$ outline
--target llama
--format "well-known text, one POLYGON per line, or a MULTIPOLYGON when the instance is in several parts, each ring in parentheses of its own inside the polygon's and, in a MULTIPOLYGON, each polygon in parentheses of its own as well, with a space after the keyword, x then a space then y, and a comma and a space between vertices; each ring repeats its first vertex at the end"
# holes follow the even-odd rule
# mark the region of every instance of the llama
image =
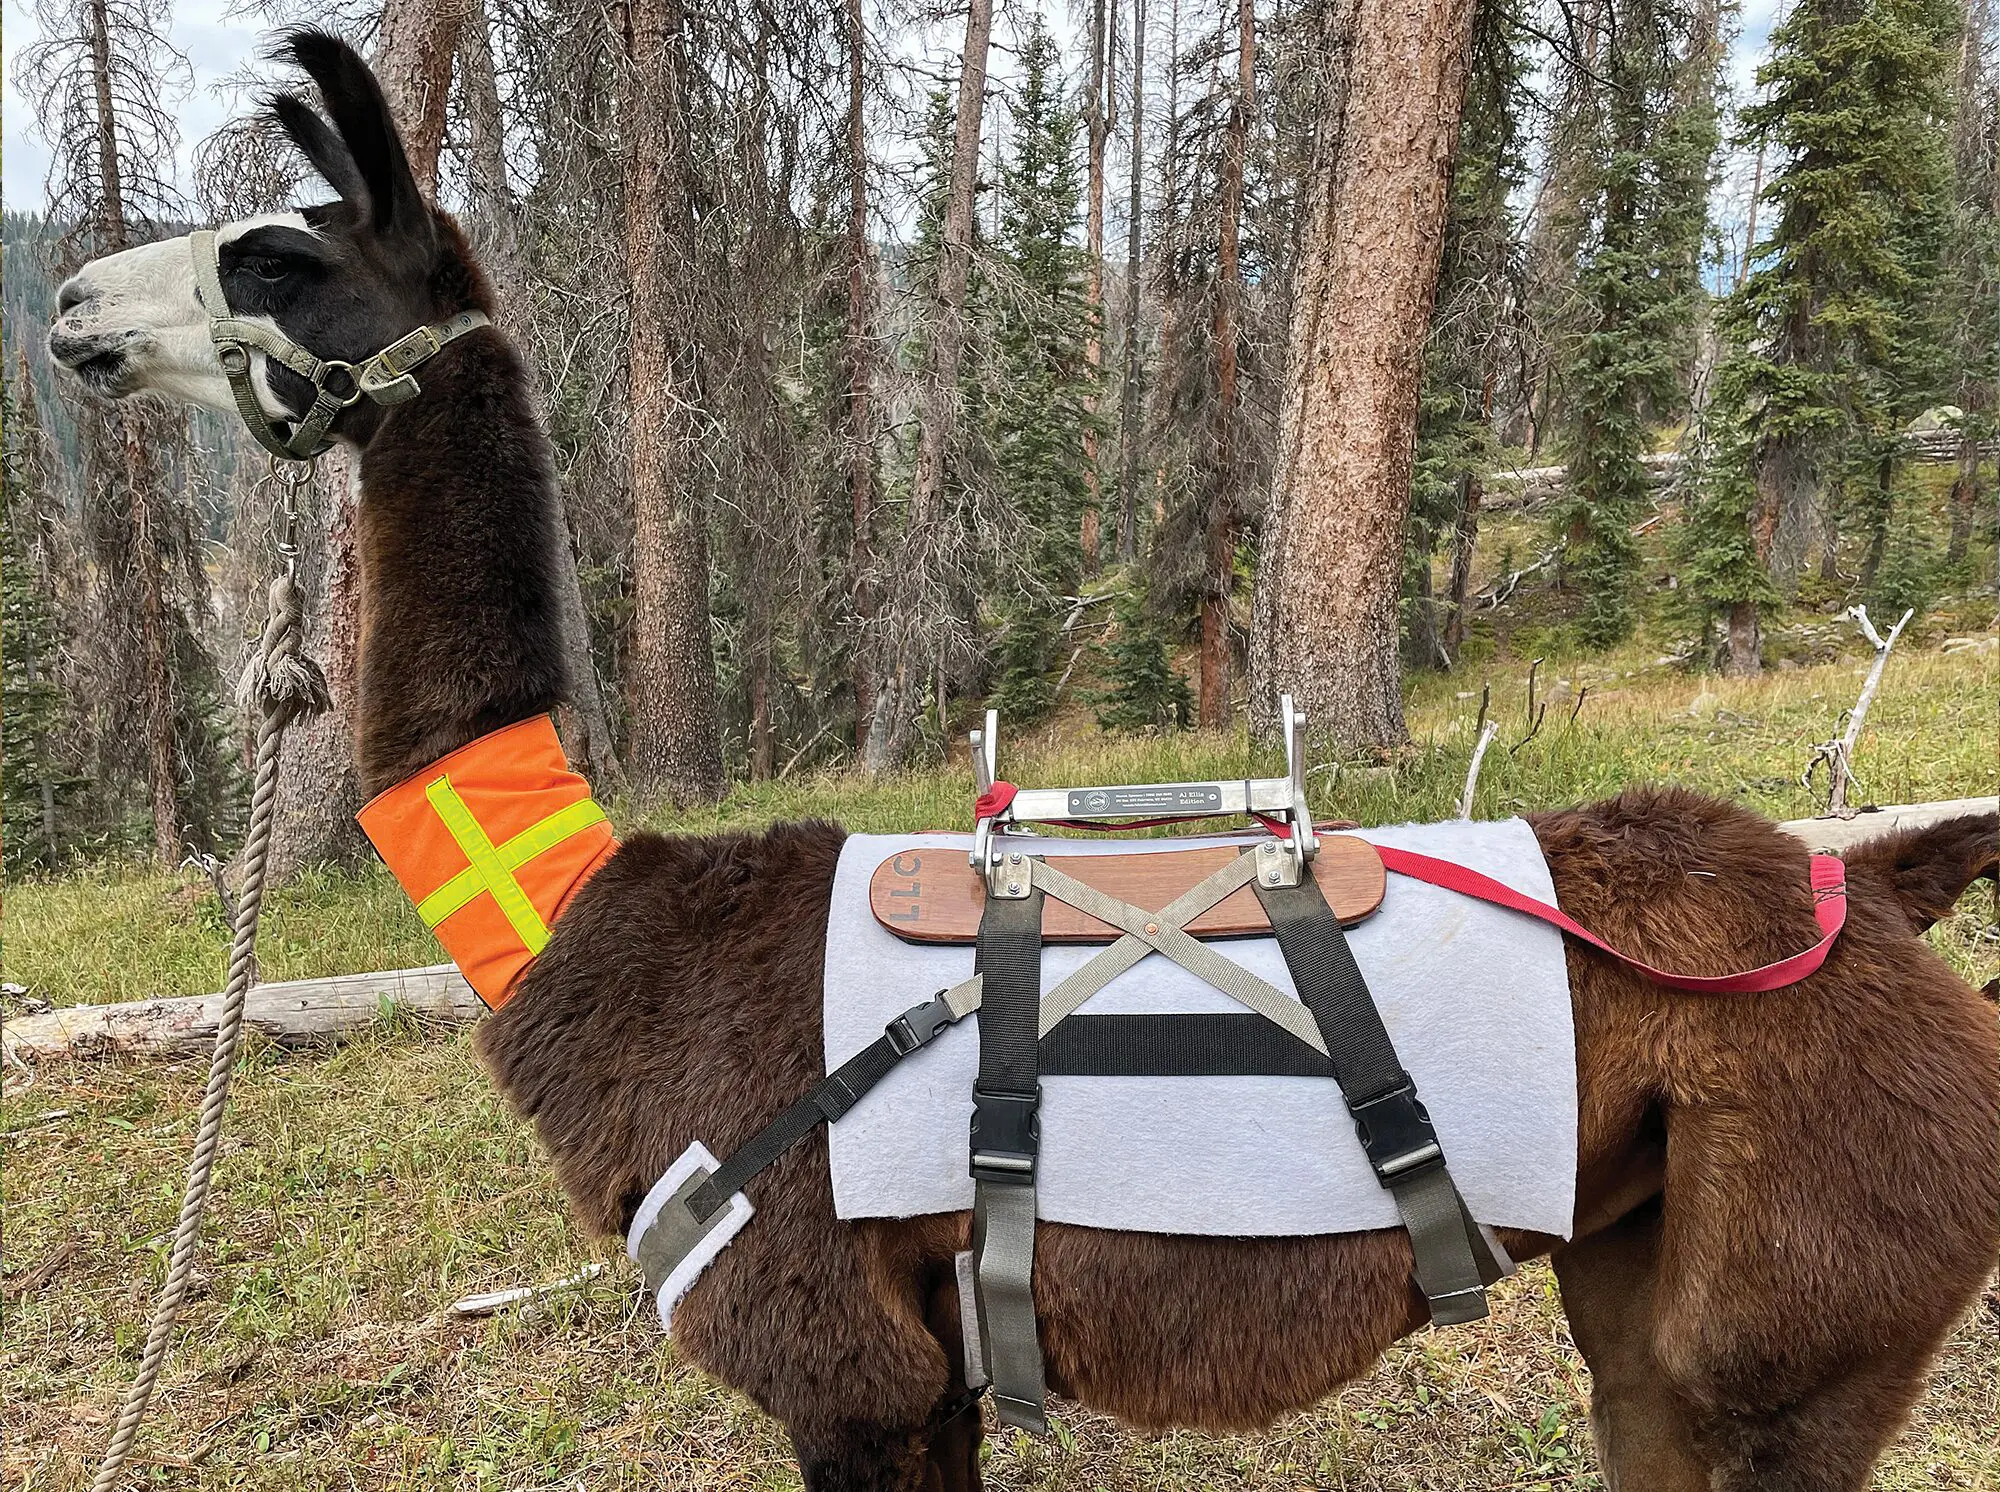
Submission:
MULTIPOLYGON (((1859 1487, 1919 1392, 1928 1363, 1993 1266, 2000 1243, 2000 1036, 1992 1010, 1916 937, 1979 875, 2000 871, 1993 814, 1881 839, 1849 855, 1849 921, 1823 968, 1802 983, 1761 997, 1677 994, 1571 941, 1567 947, 1578 1063, 1579 1168, 1574 1239, 1501 1233, 1514 1258, 1550 1255, 1575 1338, 1593 1373, 1592 1430, 1609 1487, 1677 1492, 1841 1492, 1859 1487)), ((542 955, 475 1042, 495 1081, 540 1133, 578 1217, 593 1231, 623 1231, 650 1184, 698 1137, 725 1154, 821 1078, 820 980, 828 897, 843 830, 825 822, 708 838, 634 834, 577 896, 542 955)), ((364 399, 339 412, 332 433, 359 451, 362 602, 358 760, 367 792, 397 784, 473 738, 553 708, 566 692, 554 563, 561 532, 549 446, 532 413, 519 354, 490 326, 459 337, 424 365, 421 398, 385 407, 364 399)), ((674 1333, 681 1352, 785 1424, 811 1489, 977 1488, 980 1418, 967 1413, 954 1256, 968 1241, 965 1214, 845 1223, 834 1215, 824 1132, 793 1148, 754 1184, 757 1217, 679 1304, 674 1333)), ((1321 1398, 1427 1319, 1402 1231, 1252 1240, 1120 1233, 1042 1223, 1034 1288, 1050 1388, 1142 1427, 1256 1428, 1321 1398)), ((335 203, 223 226, 214 243, 231 307, 323 357, 359 361, 420 325, 491 305, 491 293, 454 222, 421 199, 377 83, 354 52, 325 33, 293 31, 284 50, 319 86, 331 124, 292 97, 274 101, 277 120, 339 195, 335 203)), ((1774 960, 1815 940, 1805 848, 1754 814, 1679 790, 1632 790, 1605 802, 1531 818, 1564 908, 1617 945, 1667 968, 1723 970, 1774 960)), ((151 391, 225 411, 236 407, 207 333, 187 239, 96 260, 62 288, 51 353, 88 388, 113 399, 151 391)), ((298 422, 315 393, 304 377, 266 357, 252 373, 264 414, 298 422)))

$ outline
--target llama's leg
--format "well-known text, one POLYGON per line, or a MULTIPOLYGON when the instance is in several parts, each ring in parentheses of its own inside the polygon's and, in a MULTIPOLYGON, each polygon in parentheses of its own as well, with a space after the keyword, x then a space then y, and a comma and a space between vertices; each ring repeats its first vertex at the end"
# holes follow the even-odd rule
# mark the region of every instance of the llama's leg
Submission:
POLYGON ((964 1353, 956 1273, 952 1270, 933 1282, 926 1304, 926 1324, 945 1353, 950 1369, 946 1390, 938 1411, 940 1418, 928 1452, 936 1492, 980 1492, 979 1450, 984 1435, 980 1404, 968 1396, 965 1382, 964 1353))
POLYGON ((1657 1280, 1660 1220, 1657 1204, 1650 1204, 1613 1225, 1559 1249, 1552 1258, 1572 1334, 1593 1375, 1591 1417, 1594 1442, 1608 1492, 1708 1492, 1710 1482, 1705 1461, 1696 1450, 1691 1410, 1665 1377, 1654 1355, 1655 1326, 1654 1293, 1657 1280))
POLYGON ((907 1431, 890 1432, 877 1425, 853 1424, 831 1434, 822 1432, 809 1440, 794 1430, 791 1437, 806 1492, 935 1492, 937 1485, 934 1468, 926 1454, 927 1433, 907 1431))
POLYGON ((1804 1396, 1773 1409, 1751 1390, 1732 1402, 1729 1397, 1699 1419, 1697 1438, 1714 1465, 1714 1492, 1860 1492, 1868 1486, 1875 1460, 1897 1431, 1923 1385, 1933 1350, 1929 1341, 1905 1344, 1834 1373, 1804 1396))

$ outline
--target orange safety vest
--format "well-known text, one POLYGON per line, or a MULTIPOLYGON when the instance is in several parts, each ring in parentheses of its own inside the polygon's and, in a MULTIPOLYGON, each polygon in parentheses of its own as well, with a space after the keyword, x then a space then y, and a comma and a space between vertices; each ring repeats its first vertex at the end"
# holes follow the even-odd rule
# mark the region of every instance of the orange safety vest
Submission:
POLYGON ((357 815, 362 828, 436 937, 486 1005, 497 1010, 549 938, 551 929, 576 891, 619 847, 607 819, 583 778, 571 771, 549 716, 539 716, 481 737, 372 799, 357 815))

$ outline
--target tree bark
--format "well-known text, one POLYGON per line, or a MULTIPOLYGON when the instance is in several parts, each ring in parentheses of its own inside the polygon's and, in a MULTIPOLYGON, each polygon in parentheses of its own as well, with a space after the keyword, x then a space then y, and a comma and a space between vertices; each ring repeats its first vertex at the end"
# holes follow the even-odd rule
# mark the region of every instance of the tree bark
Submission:
POLYGON ((851 599, 856 631, 851 672, 855 701, 854 745, 858 751, 866 745, 874 711, 876 658, 871 629, 875 609, 871 574, 875 468, 875 417, 872 404, 873 352, 869 334, 870 294, 870 256, 868 240, 867 152, 864 111, 866 34, 861 0, 846 0, 849 105, 846 130, 849 177, 849 204, 847 238, 847 476, 852 518, 850 570, 851 599))
POLYGON ((1971 429, 1961 431, 1957 468, 1949 495, 1949 531, 1946 563, 1955 567, 1962 562, 1967 551, 1980 496, 1980 452, 1978 443, 1971 429))
POLYGON ((445 132, 454 58, 469 14, 470 0, 389 0, 383 10, 380 34, 372 67, 382 85, 400 132, 413 174, 426 197, 435 196, 438 164, 445 132))
MULTIPOLYGON (((1087 114, 1087 193, 1086 226, 1088 265, 1087 296, 1090 321, 1084 352, 1092 389, 1086 400, 1086 410, 1095 414, 1102 369, 1106 303, 1104 289, 1105 211, 1105 159, 1108 134, 1107 81, 1109 35, 1106 23, 1106 0, 1094 0, 1089 38, 1091 53, 1087 114)), ((1099 565, 1102 497, 1098 461, 1098 434, 1094 424, 1085 427, 1084 444, 1086 495, 1080 537, 1085 574, 1094 574, 1099 565)))
POLYGON ((963 352, 963 308, 968 285, 987 62, 992 26, 992 0, 969 0, 956 112, 951 180, 944 222, 928 351, 919 452, 912 485, 910 522, 918 527, 933 520, 942 490, 947 447, 958 415, 958 381, 963 352))
POLYGON ((1757 674, 1761 668, 1761 640, 1757 605, 1753 600, 1732 604, 1727 616, 1727 673, 1744 676, 1757 674))
POLYGON ((1217 271, 1212 329, 1217 375, 1213 437, 1213 476, 1206 520, 1206 579, 1201 611, 1197 722, 1204 728, 1221 729, 1229 723, 1229 670, 1232 649, 1230 637, 1236 531, 1241 499, 1240 461, 1237 446, 1239 411, 1238 373, 1241 299, 1240 239, 1249 121, 1255 101, 1255 14, 1253 0, 1238 0, 1238 78, 1225 138, 1222 172, 1217 271))
POLYGON ((683 31, 678 0, 630 0, 623 6, 625 55, 619 77, 618 122, 624 165, 624 223, 628 277, 628 445, 633 513, 633 690, 629 772, 634 790, 683 804, 717 800, 724 789, 711 639, 706 518, 687 459, 692 441, 681 368, 688 317, 675 283, 689 216, 687 143, 679 66, 671 39, 683 31))
POLYGON ((1144 376, 1139 357, 1139 331, 1142 273, 1143 143, 1146 0, 1133 0, 1133 58, 1131 92, 1131 121, 1123 343, 1121 372, 1122 402, 1120 423, 1119 532, 1121 557, 1129 554, 1138 485, 1144 376))
POLYGON ((1290 690, 1316 732, 1343 748, 1389 748, 1406 742, 1399 678, 1397 607, 1423 353, 1439 268, 1450 164, 1464 102, 1474 10, 1471 0, 1345 0, 1327 11, 1333 42, 1350 48, 1340 110, 1322 126, 1308 197, 1308 220, 1297 283, 1271 522, 1266 523, 1263 572, 1274 589, 1265 657, 1272 666, 1253 697, 1259 720, 1270 720, 1279 690, 1290 690))

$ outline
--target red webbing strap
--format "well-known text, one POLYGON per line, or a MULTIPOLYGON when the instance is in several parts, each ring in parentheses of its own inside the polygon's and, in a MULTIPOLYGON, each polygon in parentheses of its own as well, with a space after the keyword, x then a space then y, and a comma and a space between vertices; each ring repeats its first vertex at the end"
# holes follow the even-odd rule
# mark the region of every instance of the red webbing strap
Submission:
POLYGON ((1386 869, 1454 892, 1497 904, 1549 923, 1672 988, 1699 993, 1758 993, 1777 989, 1804 979, 1821 966, 1844 924, 1847 907, 1844 864, 1836 855, 1812 855, 1809 869, 1815 916, 1824 934, 1817 943, 1802 952, 1752 970, 1718 976, 1689 976, 1657 969, 1619 951, 1555 908, 1465 866, 1413 852, 1380 845, 1376 847, 1386 869))

